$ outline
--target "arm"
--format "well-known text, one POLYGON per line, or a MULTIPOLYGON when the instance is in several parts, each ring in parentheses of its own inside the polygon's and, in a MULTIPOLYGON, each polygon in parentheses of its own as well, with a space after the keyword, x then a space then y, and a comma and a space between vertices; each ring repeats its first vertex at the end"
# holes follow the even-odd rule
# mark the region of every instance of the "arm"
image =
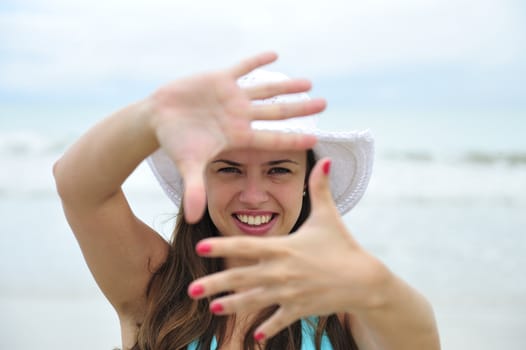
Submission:
POLYGON ((377 277, 377 284, 371 293, 374 297, 370 304, 358 309, 351 317, 351 331, 360 349, 366 350, 423 349, 436 350, 440 349, 440 344, 438 332, 432 307, 424 297, 405 282, 393 274, 380 264, 377 277))
POLYGON ((257 339, 271 337, 296 320, 313 315, 351 314, 351 330, 361 350, 435 350, 440 348, 434 316, 428 303, 423 297, 391 272, 376 258, 363 249, 347 230, 333 202, 328 183, 327 163, 329 159, 321 159, 315 166, 309 179, 309 188, 312 204, 311 215, 296 233, 289 236, 260 238, 248 237, 229 237, 209 238, 199 243, 196 250, 201 256, 243 258, 258 260, 257 264, 223 271, 195 280, 189 287, 189 294, 196 299, 216 295, 223 291, 239 291, 211 301, 211 310, 221 310, 219 314, 256 311, 271 305, 279 305, 278 310, 258 327, 255 333, 257 339))
POLYGON ((72 146, 54 166, 54 173, 57 187, 67 219, 78 241, 85 259, 100 288, 119 313, 136 312, 144 298, 144 292, 152 273, 164 260, 168 247, 166 242, 155 232, 134 216, 121 190, 122 183, 141 161, 158 147, 148 115, 145 111, 145 102, 139 102, 123 109, 96 125, 72 146))

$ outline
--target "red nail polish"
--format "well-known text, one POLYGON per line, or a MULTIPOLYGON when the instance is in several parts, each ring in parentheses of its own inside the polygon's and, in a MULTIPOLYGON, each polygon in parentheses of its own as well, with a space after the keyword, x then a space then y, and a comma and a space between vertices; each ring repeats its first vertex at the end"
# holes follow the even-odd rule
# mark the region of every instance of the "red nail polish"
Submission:
POLYGON ((265 337, 264 333, 263 332, 259 332, 254 335, 254 339, 259 342, 263 340, 265 337))
POLYGON ((211 252, 212 247, 209 243, 205 242, 201 242, 196 245, 196 252, 201 255, 206 254, 211 252))
POLYGON ((199 296, 204 293, 204 289, 202 285, 197 285, 199 284, 190 286, 189 291, 189 293, 191 297, 195 297, 199 296))
POLYGON ((218 303, 214 303, 210 305, 210 311, 215 314, 223 312, 224 308, 223 308, 222 304, 218 303))
POLYGON ((331 161, 327 161, 323 166, 323 171, 325 175, 328 175, 330 171, 331 163, 331 161))

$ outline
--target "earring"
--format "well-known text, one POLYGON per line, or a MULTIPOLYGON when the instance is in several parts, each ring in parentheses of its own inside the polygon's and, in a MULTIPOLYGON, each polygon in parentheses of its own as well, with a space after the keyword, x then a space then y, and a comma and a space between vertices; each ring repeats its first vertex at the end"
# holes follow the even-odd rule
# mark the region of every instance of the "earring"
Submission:
POLYGON ((303 191, 303 195, 305 198, 306 195, 306 191, 303 191))

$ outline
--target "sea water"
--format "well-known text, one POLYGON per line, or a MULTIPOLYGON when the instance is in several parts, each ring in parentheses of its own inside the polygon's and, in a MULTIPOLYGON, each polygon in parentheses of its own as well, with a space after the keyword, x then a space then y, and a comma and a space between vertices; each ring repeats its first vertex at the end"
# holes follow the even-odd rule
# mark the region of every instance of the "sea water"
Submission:
MULTIPOLYGON (((376 156, 373 176, 365 197, 345 218, 348 228, 361 244, 387 264, 390 269, 428 297, 434 308, 444 349, 526 349, 526 297, 526 116, 517 113, 465 112, 448 112, 393 114, 388 112, 368 113, 341 110, 327 112, 319 121, 324 129, 369 128, 376 138, 376 156)), ((13 119, 4 113, 0 117, 0 311, 0 349, 109 349, 120 344, 119 324, 116 315, 94 282, 64 217, 55 189, 51 171, 53 163, 75 139, 103 114, 91 114, 84 111, 84 117, 45 116, 28 113, 21 119, 13 119)), ((168 238, 173 227, 174 208, 162 193, 146 166, 142 164, 124 185, 133 209, 143 220, 168 238)))

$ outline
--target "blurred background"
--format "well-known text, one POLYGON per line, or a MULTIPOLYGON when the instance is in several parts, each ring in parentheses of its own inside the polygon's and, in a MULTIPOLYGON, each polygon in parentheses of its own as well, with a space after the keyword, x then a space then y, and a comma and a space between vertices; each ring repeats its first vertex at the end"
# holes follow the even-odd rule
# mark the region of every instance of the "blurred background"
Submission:
MULTIPOLYGON (((324 129, 370 129, 376 138, 376 163, 370 186, 362 202, 344 218, 357 239, 395 272, 427 296, 434 306, 444 349, 526 349, 526 341, 526 135, 526 4, 519 0, 455 0, 292 1, 184 0, 123 1, 3 0, 0 4, 0 260, 0 349, 110 349, 121 344, 117 317, 94 283, 62 212, 51 174, 52 164, 90 125, 123 106, 149 95, 156 87, 180 77, 233 64, 244 57, 269 49, 278 52, 281 60, 267 68, 298 77, 309 77, 314 83, 313 95, 327 98, 329 106, 319 119, 324 129)), ((169 237, 174 209, 143 164, 124 184, 134 210, 147 223, 169 237)))

